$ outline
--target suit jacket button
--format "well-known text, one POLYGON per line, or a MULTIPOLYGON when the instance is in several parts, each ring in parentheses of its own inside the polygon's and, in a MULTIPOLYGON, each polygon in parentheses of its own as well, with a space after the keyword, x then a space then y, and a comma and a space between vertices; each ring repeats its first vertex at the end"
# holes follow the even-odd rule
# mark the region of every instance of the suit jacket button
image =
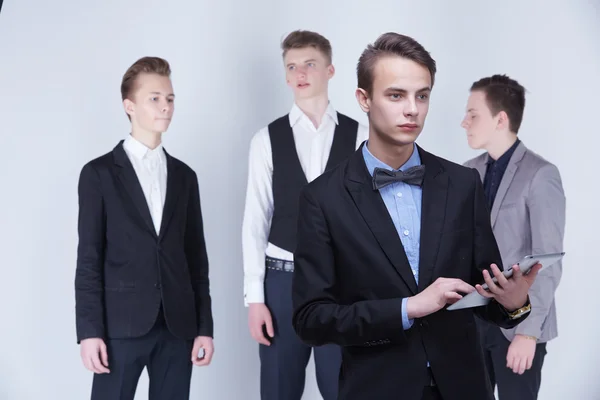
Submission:
POLYGON ((155 286, 155 288, 160 289, 161 288, 161 284, 159 283, 157 283, 153 286, 155 286))

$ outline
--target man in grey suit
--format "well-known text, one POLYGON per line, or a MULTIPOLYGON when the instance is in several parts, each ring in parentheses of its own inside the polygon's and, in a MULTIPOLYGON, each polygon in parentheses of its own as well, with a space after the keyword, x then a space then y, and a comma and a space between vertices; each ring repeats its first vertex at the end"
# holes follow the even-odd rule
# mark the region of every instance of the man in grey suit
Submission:
MULTIPOLYGON (((563 251, 563 240, 565 224, 565 198, 558 168, 527 148, 517 136, 522 119, 525 103, 525 89, 519 83, 505 75, 495 75, 475 82, 470 89, 466 115, 461 125, 466 131, 469 146, 474 149, 482 149, 487 151, 464 164, 469 167, 477 169, 483 181, 488 207, 491 211, 491 221, 504 265, 513 265, 526 255, 563 251)), ((529 292, 532 306, 531 314, 527 320, 512 329, 503 329, 478 320, 489 377, 493 388, 497 383, 500 399, 519 400, 536 399, 541 382, 541 372, 546 349, 546 343, 557 336, 557 320, 554 294, 561 278, 562 268, 560 261, 540 271, 529 292)))

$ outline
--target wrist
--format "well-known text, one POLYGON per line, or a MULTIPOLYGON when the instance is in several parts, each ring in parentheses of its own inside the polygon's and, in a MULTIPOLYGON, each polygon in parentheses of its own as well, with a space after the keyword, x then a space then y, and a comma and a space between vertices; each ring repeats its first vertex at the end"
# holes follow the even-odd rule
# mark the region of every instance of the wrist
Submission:
POLYGON ((407 317, 410 321, 410 319, 414 319, 422 317, 421 312, 420 314, 418 299, 416 296, 411 296, 413 297, 408 297, 406 303, 406 311, 407 317))
POLYGON ((516 311, 529 305, 529 298, 526 294, 523 298, 519 299, 507 307, 503 305, 503 306, 506 310, 509 313, 513 313, 516 311))
POLYGON ((531 312, 531 304, 528 300, 525 304, 525 305, 512 311, 506 310, 506 315, 507 315, 509 319, 514 320, 519 319, 523 317, 531 312))

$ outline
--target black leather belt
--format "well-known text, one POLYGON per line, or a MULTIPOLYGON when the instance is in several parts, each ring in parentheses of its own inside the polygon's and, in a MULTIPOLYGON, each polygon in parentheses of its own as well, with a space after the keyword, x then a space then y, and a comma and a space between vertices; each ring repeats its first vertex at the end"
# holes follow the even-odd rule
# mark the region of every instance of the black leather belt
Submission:
POLYGON ((293 272, 294 270, 294 262, 285 260, 277 259, 269 257, 266 257, 266 267, 273 270, 277 270, 287 272, 293 272))

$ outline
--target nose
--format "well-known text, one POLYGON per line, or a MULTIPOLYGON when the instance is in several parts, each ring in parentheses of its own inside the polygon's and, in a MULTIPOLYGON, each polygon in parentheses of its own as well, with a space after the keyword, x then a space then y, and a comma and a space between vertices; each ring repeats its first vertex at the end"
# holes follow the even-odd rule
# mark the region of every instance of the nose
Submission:
POLYGON ((306 67, 304 66, 298 66, 296 70, 297 76, 303 78, 307 77, 306 76, 306 67))
POLYGON ((409 99, 409 100, 406 104, 406 106, 404 112, 405 116, 408 117, 410 116, 415 117, 419 115, 419 112, 416 103, 415 99, 409 99))
POLYGON ((463 129, 467 129, 468 127, 468 125, 466 119, 467 118, 463 119, 460 125, 463 129))
POLYGON ((164 101, 162 105, 161 106, 161 112, 164 113, 168 113, 172 108, 172 103, 168 102, 169 101, 164 101))

